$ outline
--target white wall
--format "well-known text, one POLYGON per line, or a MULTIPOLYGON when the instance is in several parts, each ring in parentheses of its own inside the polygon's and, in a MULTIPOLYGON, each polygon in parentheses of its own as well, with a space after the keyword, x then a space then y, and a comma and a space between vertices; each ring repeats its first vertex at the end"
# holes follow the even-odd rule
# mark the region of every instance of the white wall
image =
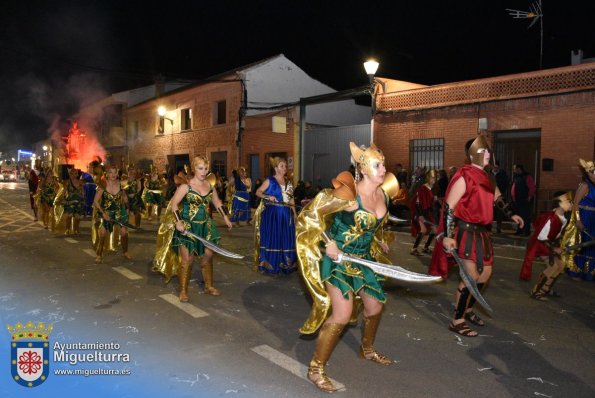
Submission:
MULTIPOLYGON (((283 55, 279 55, 260 64, 255 65, 243 71, 246 83, 249 107, 269 107, 282 104, 299 101, 299 99, 323 94, 333 93, 337 91, 310 77, 301 69, 283 55)), ((369 123, 371 115, 370 107, 356 105, 352 99, 307 107, 306 118, 308 123, 337 126, 356 124, 369 123)), ((251 116, 264 111, 248 110, 247 115, 251 116)))

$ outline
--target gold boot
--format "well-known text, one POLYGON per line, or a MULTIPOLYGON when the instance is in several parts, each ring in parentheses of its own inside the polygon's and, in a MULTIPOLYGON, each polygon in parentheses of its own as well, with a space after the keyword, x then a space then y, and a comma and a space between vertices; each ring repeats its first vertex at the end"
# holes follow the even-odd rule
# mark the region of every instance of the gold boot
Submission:
POLYGON ((325 373, 325 366, 333 351, 346 324, 324 323, 320 330, 314 354, 312 359, 309 364, 307 376, 309 380, 315 384, 319 389, 325 392, 331 393, 338 390, 333 384, 329 377, 325 373))
POLYGON ((204 281, 204 292, 209 295, 218 296, 221 294, 219 290, 213 287, 213 265, 212 260, 213 259, 203 262, 202 267, 202 273, 204 281))
POLYGON ((121 236, 121 242, 123 257, 129 260, 133 259, 132 258, 128 253, 128 234, 121 236))
POLYGON ((186 264, 182 262, 178 269, 178 276, 180 287, 179 300, 184 303, 189 301, 188 294, 188 287, 192 269, 192 264, 186 264))
POLYGON ((104 248, 104 245, 106 237, 104 236, 100 236, 97 241, 96 254, 95 263, 98 264, 102 262, 102 256, 104 248))
POLYGON ((363 329, 360 351, 360 357, 364 359, 368 359, 383 365, 389 365, 393 362, 391 359, 379 353, 374 349, 373 345, 381 317, 381 313, 368 317, 364 316, 363 329))

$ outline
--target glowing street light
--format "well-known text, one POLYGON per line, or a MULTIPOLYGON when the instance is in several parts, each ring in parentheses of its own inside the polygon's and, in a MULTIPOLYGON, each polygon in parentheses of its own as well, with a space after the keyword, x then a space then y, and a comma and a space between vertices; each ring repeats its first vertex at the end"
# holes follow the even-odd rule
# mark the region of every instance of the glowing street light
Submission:
POLYGON ((376 109, 375 86, 375 80, 374 78, 380 64, 374 59, 370 59, 364 63, 364 68, 368 76, 370 87, 369 91, 371 96, 371 143, 374 139, 374 116, 376 109))

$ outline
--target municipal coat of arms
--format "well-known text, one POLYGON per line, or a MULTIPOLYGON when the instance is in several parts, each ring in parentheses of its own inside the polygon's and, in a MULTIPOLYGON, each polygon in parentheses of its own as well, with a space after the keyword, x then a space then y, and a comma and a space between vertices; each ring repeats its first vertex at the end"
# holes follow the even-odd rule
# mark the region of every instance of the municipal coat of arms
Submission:
POLYGON ((8 329, 12 336, 11 347, 11 371, 13 380, 19 384, 26 387, 36 387, 45 381, 49 374, 49 362, 50 358, 49 351, 49 336, 53 328, 51 324, 46 326, 44 323, 33 324, 30 320, 26 325, 22 325, 19 321, 14 327, 8 324, 8 329))

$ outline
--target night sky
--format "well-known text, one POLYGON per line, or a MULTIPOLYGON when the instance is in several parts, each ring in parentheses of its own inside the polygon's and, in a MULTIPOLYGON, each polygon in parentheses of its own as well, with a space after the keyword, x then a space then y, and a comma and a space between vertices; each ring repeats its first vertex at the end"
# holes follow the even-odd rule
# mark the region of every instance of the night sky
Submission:
MULTIPOLYGON (((314 78, 338 90, 353 88, 368 83, 361 63, 373 55, 380 63, 378 76, 426 84, 436 84, 536 70, 539 66, 540 24, 527 29, 530 20, 513 20, 505 9, 529 10, 532 0, 493 0, 295 1, 235 0, 139 2, 135 1, 5 1, 0 16, 0 151, 9 147, 27 148, 32 142, 45 138, 52 123, 76 112, 79 107, 111 93, 149 84, 156 75, 186 80, 199 79, 282 53, 314 78)), ((582 48, 586 57, 595 57, 595 1, 543 0, 544 20, 544 68, 570 65, 570 50, 582 48)))

